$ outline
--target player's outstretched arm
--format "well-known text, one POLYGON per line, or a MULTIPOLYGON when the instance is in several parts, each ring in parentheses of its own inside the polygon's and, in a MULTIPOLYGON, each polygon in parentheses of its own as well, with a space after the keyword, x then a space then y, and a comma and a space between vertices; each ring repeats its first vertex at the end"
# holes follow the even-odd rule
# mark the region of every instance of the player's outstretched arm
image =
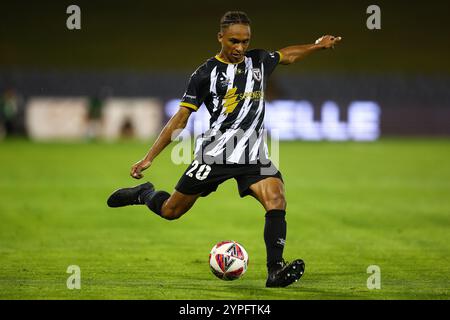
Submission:
POLYGON ((304 58, 313 52, 324 49, 333 48, 338 42, 342 40, 342 37, 338 37, 329 35, 326 35, 316 40, 314 44, 310 44, 289 46, 282 49, 278 50, 281 54, 281 58, 280 63, 285 65, 294 63, 304 58))
POLYGON ((162 130, 158 137, 144 158, 136 163, 132 166, 130 174, 133 178, 137 179, 141 179, 143 176, 142 172, 150 167, 153 161, 160 152, 168 145, 169 145, 173 138, 174 138, 185 128, 191 113, 190 109, 184 107, 180 107, 178 111, 168 122, 162 130))

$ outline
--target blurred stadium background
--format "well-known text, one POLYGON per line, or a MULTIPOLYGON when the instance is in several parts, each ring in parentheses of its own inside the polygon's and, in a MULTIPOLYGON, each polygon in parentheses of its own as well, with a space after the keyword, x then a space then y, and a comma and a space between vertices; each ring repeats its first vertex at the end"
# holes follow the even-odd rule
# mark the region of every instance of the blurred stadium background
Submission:
MULTIPOLYGON (((5 2, 4 12, 9 12, 2 20, 0 52, 0 88, 2 96, 3 130, 10 134, 22 134, 34 139, 81 138, 91 135, 112 138, 128 134, 146 138, 156 134, 170 113, 173 101, 182 97, 189 76, 200 64, 219 50, 216 38, 218 19, 230 7, 208 1, 173 5, 150 2, 79 2, 82 17, 81 30, 67 30, 66 25, 68 2, 19 2, 5 2)), ((334 52, 322 52, 296 65, 279 67, 272 77, 267 99, 276 103, 269 106, 269 128, 280 127, 287 139, 353 139, 352 130, 369 139, 392 135, 450 135, 450 96, 449 27, 446 21, 446 2, 416 3, 398 1, 382 3, 382 30, 369 30, 366 26, 368 1, 360 1, 337 3, 331 1, 307 2, 289 2, 284 6, 263 5, 258 1, 249 1, 240 9, 248 11, 253 23, 252 47, 273 50, 295 43, 309 43, 326 33, 342 35, 345 42, 334 52), (292 112, 298 116, 289 117, 292 112)))
MULTIPOLYGON (((0 187, 1 243, 0 298, 248 298, 261 297, 269 299, 336 298, 448 298, 449 279, 448 240, 450 185, 449 151, 450 121, 450 30, 446 1, 339 1, 250 1, 237 5, 212 1, 160 2, 132 1, 9 1, 2 3, 2 18, 0 22, 0 187), (209 278, 208 270, 195 271, 199 262, 191 256, 204 256, 217 239, 203 230, 202 219, 208 221, 209 208, 222 198, 220 194, 204 201, 183 223, 198 233, 185 235, 186 226, 178 225, 173 229, 146 217, 112 215, 104 206, 104 198, 115 187, 135 183, 127 178, 129 166, 143 155, 153 139, 177 107, 191 73, 201 64, 220 50, 216 37, 220 16, 228 10, 245 10, 252 21, 252 48, 276 50, 288 45, 310 43, 324 34, 341 35, 344 39, 336 49, 320 52, 295 65, 278 67, 271 78, 267 95, 267 126, 269 130, 277 129, 282 141, 280 161, 290 195, 301 194, 306 196, 291 202, 291 208, 304 213, 301 217, 289 219, 310 238, 295 239, 294 230, 288 235, 316 264, 316 274, 329 276, 325 287, 314 287, 321 279, 306 278, 304 292, 258 291, 264 276, 264 249, 262 245, 262 222, 253 217, 244 219, 250 226, 234 235, 236 224, 213 235, 227 238, 236 236, 250 247, 257 271, 235 292, 232 286, 209 278), (365 288, 365 268, 372 263, 370 252, 390 266, 390 289, 372 297, 365 288), (86 264, 92 287, 76 295, 65 288, 65 268, 72 263, 86 264), (144 268, 163 268, 179 255, 178 249, 192 250, 175 239, 186 237, 200 248, 191 251, 189 268, 178 274, 176 265, 153 277, 144 268), (375 3, 381 7, 381 31, 366 28, 367 7, 375 3), (81 7, 81 30, 68 30, 66 9, 71 3, 81 7), (348 252, 351 262, 361 258, 366 267, 350 265, 344 279, 332 278, 341 271, 335 264, 346 260, 341 250, 348 252), (436 269, 428 282, 418 277, 424 255, 435 264, 436 269), (413 246, 406 248, 390 243, 390 228, 395 228, 396 236, 413 246), (202 281, 211 294, 196 291, 196 285, 180 278, 188 277, 192 271, 194 282, 202 281), (329 226, 329 243, 313 231, 322 225, 329 226), (135 244, 143 250, 155 250, 162 261, 153 261, 154 254, 147 253, 144 261, 135 244), (364 242, 370 247, 363 254, 350 253, 355 247, 364 248, 364 242), (361 208, 351 202, 357 196, 368 205, 361 208), (85 231, 74 232, 70 226, 80 222, 85 231), (380 248, 371 246, 380 236, 384 237, 380 248), (155 224, 162 225, 157 234, 149 235, 155 224), (154 249, 159 237, 170 240, 154 249), (350 274, 363 270, 357 281, 350 274), (416 231, 413 226, 424 225, 423 232, 416 231), (159 286, 171 289, 167 295, 159 286), (307 216, 306 211, 316 213, 315 217, 307 216), (112 276, 118 269, 122 276, 112 276)), ((167 151, 150 176, 167 189, 172 188, 185 167, 172 165, 167 151)), ((238 204, 222 203, 219 207, 228 212, 261 211, 255 204, 235 198, 238 204)), ((208 116, 203 108, 190 119, 189 130, 198 133, 206 127, 208 116)), ((234 186, 224 184, 224 195, 236 197, 234 186)))

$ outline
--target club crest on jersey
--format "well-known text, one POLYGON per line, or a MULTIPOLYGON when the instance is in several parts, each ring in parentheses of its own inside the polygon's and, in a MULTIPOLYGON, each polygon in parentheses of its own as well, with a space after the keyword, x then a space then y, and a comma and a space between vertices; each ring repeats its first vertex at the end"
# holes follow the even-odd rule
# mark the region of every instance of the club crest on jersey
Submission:
POLYGON ((253 78, 257 81, 261 81, 262 77, 261 76, 261 70, 258 68, 253 68, 252 70, 253 74, 253 78))

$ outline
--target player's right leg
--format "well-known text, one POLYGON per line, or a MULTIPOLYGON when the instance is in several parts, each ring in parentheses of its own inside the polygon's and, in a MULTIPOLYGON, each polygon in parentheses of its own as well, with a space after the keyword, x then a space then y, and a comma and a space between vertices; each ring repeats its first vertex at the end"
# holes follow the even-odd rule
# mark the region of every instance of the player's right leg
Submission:
POLYGON ((226 167, 227 166, 201 164, 198 160, 194 160, 181 177, 178 182, 172 195, 165 191, 159 191, 155 190, 154 186, 149 182, 130 188, 123 188, 116 191, 110 196, 107 202, 109 207, 119 207, 131 205, 147 205, 150 210, 164 218, 170 220, 177 219, 189 210, 200 196, 206 196, 217 189, 219 184, 233 176, 233 170, 226 167))
POLYGON ((107 204, 111 207, 120 207, 132 205, 146 205, 155 213, 168 220, 173 220, 178 218, 189 210, 193 205, 200 195, 201 194, 184 194, 175 190, 172 195, 165 191, 156 191, 154 187, 149 181, 145 183, 131 188, 122 188, 115 191, 108 199, 107 204))

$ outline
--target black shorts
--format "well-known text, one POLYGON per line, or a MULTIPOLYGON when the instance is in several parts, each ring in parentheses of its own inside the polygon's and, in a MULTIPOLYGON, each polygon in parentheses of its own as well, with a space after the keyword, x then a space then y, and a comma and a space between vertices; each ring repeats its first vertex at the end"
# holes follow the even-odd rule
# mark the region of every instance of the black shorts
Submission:
POLYGON ((183 174, 175 188, 179 192, 190 195, 195 194, 199 194, 203 197, 208 195, 212 192, 216 191, 219 185, 229 179, 234 178, 237 182, 240 196, 244 197, 251 194, 250 186, 259 181, 269 177, 275 177, 283 181, 281 173, 272 163, 266 164, 211 164, 209 165, 200 163, 195 159, 183 174))

